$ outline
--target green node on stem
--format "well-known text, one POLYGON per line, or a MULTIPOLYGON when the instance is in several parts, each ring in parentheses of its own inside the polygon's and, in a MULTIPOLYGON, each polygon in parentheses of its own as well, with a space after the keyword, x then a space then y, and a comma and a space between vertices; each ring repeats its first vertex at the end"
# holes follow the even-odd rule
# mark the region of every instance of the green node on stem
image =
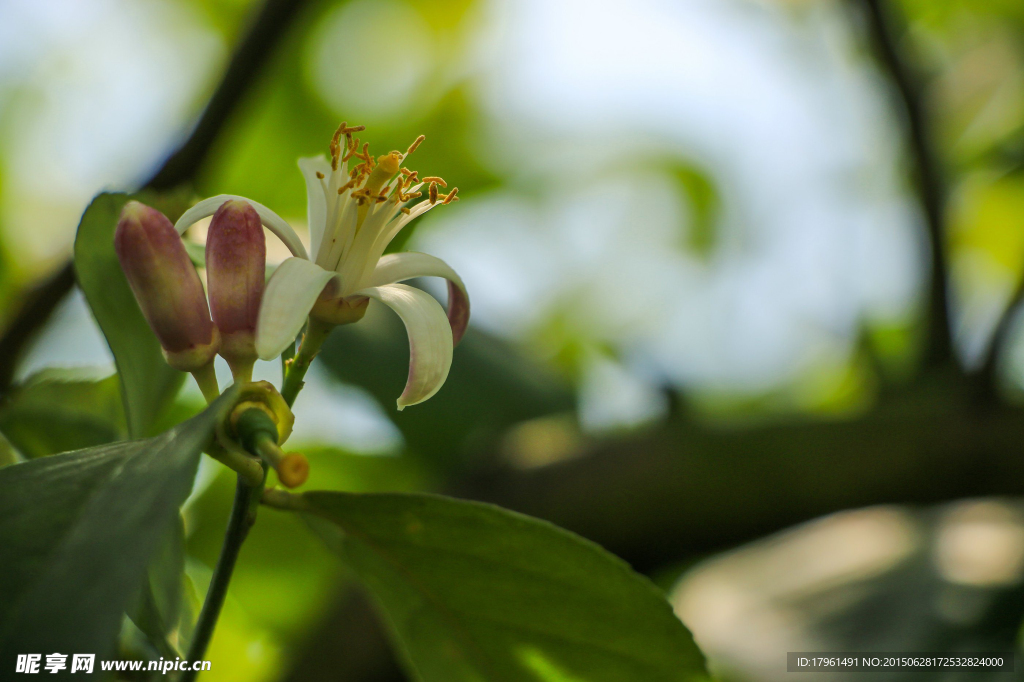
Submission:
POLYGON ((301 453, 285 453, 279 448, 277 426, 267 412, 258 408, 250 408, 241 412, 235 421, 235 431, 245 449, 258 455, 270 466, 275 469, 282 484, 290 488, 296 487, 307 481, 309 470, 308 460, 301 453))

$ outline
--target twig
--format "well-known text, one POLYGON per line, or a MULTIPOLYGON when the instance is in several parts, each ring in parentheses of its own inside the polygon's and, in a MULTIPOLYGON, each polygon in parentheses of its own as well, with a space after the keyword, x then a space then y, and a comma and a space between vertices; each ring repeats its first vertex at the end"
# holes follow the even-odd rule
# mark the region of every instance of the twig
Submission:
POLYGON ((897 34, 902 33, 901 20, 894 7, 884 5, 884 0, 854 0, 862 7, 877 60, 893 81, 905 112, 905 127, 915 168, 914 176, 917 194, 924 210, 931 246, 931 279, 928 301, 927 345, 923 360, 927 369, 955 364, 954 359, 949 310, 949 272, 946 250, 946 227, 945 220, 946 188, 942 175, 941 166, 930 140, 928 123, 922 99, 920 86, 898 45, 897 34))
POLYGON ((1011 329, 1015 313, 1024 301, 1024 279, 1018 285, 993 331, 982 362, 974 373, 975 384, 979 397, 992 399, 998 395, 998 372, 1000 355, 1011 329))
POLYGON ((192 178, 202 165, 214 140, 258 77, 262 69, 303 5, 303 0, 267 0, 253 22, 251 28, 235 52, 218 87, 188 139, 163 165, 145 186, 158 190, 165 190, 192 178))
MULTIPOLYGON (((161 191, 192 179, 205 161, 212 143, 256 80, 262 69, 303 5, 303 0, 267 0, 234 54, 220 83, 188 139, 143 186, 161 191)), ((4 393, 11 385, 17 365, 27 346, 51 316, 55 309, 75 284, 73 265, 69 262, 28 294, 20 310, 0 338, 0 393, 4 393)))
POLYGON ((0 392, 4 392, 11 385, 18 362, 27 345, 49 319, 57 306, 75 284, 75 276, 72 263, 68 262, 44 281, 31 289, 18 313, 0 338, 0 392))

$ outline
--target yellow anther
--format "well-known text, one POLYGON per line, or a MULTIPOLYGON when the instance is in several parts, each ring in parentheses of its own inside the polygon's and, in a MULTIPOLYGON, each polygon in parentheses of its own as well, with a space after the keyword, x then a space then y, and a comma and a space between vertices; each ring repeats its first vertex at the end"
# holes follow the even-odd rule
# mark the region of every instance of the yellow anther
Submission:
POLYGON ((407 156, 416 150, 421 143, 425 140, 425 135, 420 134, 414 141, 407 150, 405 155, 407 156))
POLYGON ((437 185, 435 182, 431 182, 429 186, 429 200, 431 205, 435 204, 438 199, 438 194, 437 185))
POLYGON ((442 204, 446 205, 453 202, 458 200, 457 196, 458 188, 456 187, 446 196, 444 198, 442 204))
POLYGON ((441 178, 437 176, 427 176, 422 178, 422 182, 428 182, 435 183, 439 185, 444 188, 448 188, 446 182, 441 178))
POLYGON ((408 216, 411 212, 410 208, 405 207, 400 208, 400 212, 408 216))
POLYGON ((317 171, 316 173, 316 177, 321 180, 322 180, 326 177, 325 176, 322 172, 317 171))
POLYGON ((343 121, 338 128, 332 138, 329 147, 332 160, 332 169, 337 170, 340 161, 344 161, 348 159, 350 155, 348 152, 351 145, 352 138, 351 133, 360 131, 365 129, 365 126, 349 126, 343 121), (340 139, 342 135, 346 135, 346 154, 342 155, 341 150, 340 139))

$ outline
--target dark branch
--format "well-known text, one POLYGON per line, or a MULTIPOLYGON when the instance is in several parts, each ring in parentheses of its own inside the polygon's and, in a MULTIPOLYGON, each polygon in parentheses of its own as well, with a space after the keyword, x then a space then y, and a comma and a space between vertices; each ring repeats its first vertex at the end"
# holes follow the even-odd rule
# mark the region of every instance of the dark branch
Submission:
POLYGON ((214 141, 256 80, 278 44, 304 4, 302 0, 267 0, 253 22, 251 28, 236 50, 218 87, 188 139, 163 165, 145 186, 157 190, 168 189, 193 178, 204 162, 214 141))
POLYGON ((993 332, 981 364, 976 371, 973 378, 980 397, 993 401, 998 397, 998 374, 1000 355, 1005 346, 1012 327, 1016 312, 1024 301, 1024 280, 1022 280, 1011 297, 993 332))
POLYGON ((48 320, 57 306, 75 284, 75 276, 72 264, 68 262, 55 273, 29 291, 18 313, 11 322, 0 340, 0 391, 6 390, 13 381, 15 370, 23 352, 36 333, 48 320))
POLYGON ((1024 422, 1018 409, 997 405, 982 408, 973 403, 961 382, 958 387, 926 385, 856 420, 824 422, 807 421, 750 428, 720 429, 689 422, 668 425, 642 437, 599 445, 586 456, 530 471, 500 470, 454 485, 446 492, 490 502, 547 520, 592 539, 644 571, 751 540, 813 518, 841 510, 879 504, 935 503, 970 496, 1024 494, 1024 459, 1019 456, 1019 443, 1024 441, 1024 422))
MULTIPOLYGON (((188 139, 145 184, 145 188, 165 190, 192 179, 202 166, 212 144, 251 87, 303 5, 303 0, 267 0, 234 54, 220 83, 188 139)), ((19 311, 0 338, 0 393, 5 392, 12 382, 16 368, 27 346, 49 319, 56 308, 75 285, 73 265, 69 262, 27 294, 19 311)))
POLYGON ((881 0, 855 0, 863 10, 876 58, 892 80, 902 105, 907 136, 914 165, 915 188, 925 214, 931 249, 931 278, 928 300, 928 321, 927 346, 924 356, 925 367, 930 368, 953 364, 954 360, 949 311, 949 270, 947 261, 945 216, 946 190, 939 160, 930 140, 930 130, 922 99, 921 88, 899 46, 899 36, 903 33, 902 22, 895 8, 881 0))

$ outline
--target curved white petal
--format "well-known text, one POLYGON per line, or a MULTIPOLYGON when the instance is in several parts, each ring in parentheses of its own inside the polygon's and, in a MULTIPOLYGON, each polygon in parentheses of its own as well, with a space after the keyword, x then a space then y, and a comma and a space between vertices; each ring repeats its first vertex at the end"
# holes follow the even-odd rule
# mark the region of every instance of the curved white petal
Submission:
POLYGON ((425 401, 431 397, 440 389, 447 377, 451 366, 453 349, 452 331, 443 309, 435 299, 425 292, 402 284, 392 284, 385 286, 371 287, 360 290, 356 294, 373 298, 392 308, 404 322, 410 341, 410 367, 407 383, 403 392, 397 401, 398 409, 425 401))
POLYGON ((442 277, 449 281, 448 317, 452 332, 454 345, 459 343, 468 324, 470 309, 468 293, 461 279, 455 271, 442 260, 427 254, 416 252, 404 252, 383 255, 368 279, 367 286, 377 287, 417 277, 442 277))
POLYGON ((310 234, 310 253, 316 255, 325 230, 327 216, 326 183, 331 174, 332 170, 330 165, 323 156, 299 158, 298 165, 305 179, 307 195, 307 218, 310 234), (316 176, 319 172, 321 177, 316 176))
POLYGON ((266 285, 258 318, 255 344, 257 353, 261 359, 268 360, 277 357, 295 339, 319 295, 334 275, 305 259, 294 257, 286 260, 277 268, 266 285))
POLYGON ((222 194, 201 201, 184 213, 175 224, 175 228, 180 235, 189 227, 200 219, 213 215, 222 204, 230 200, 238 200, 247 202, 254 208, 259 215, 263 225, 282 240, 285 245, 295 256, 308 260, 308 255, 299 237, 294 231, 280 216, 264 205, 242 196, 222 194))

